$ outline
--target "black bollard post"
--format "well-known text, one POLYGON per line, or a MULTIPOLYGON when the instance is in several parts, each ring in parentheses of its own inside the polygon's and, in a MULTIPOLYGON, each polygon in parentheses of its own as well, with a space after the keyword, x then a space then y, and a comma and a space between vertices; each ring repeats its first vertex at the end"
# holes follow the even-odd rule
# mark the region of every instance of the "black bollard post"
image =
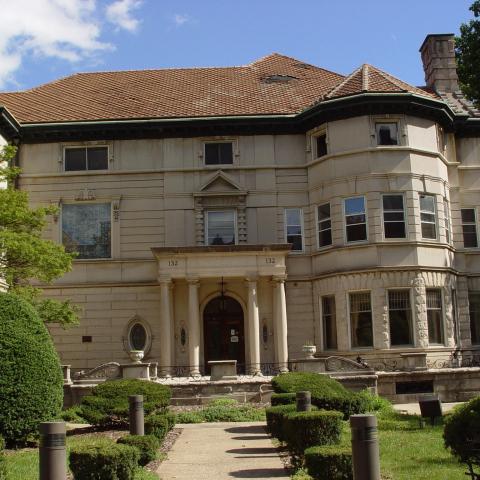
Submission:
POLYGON ((39 425, 40 440, 39 455, 39 464, 40 480, 66 480, 66 427, 65 422, 44 422, 39 425))
POLYGON ((350 424, 352 432, 352 448, 353 480, 380 480, 380 471, 379 448, 378 442, 377 419, 375 415, 352 415, 350 418, 350 424))
POLYGON ((306 411, 310 411, 311 409, 311 392, 307 391, 301 391, 296 393, 296 410, 297 412, 306 411))
POLYGON ((144 435, 144 416, 143 395, 129 395, 129 411, 130 433, 132 435, 144 435))

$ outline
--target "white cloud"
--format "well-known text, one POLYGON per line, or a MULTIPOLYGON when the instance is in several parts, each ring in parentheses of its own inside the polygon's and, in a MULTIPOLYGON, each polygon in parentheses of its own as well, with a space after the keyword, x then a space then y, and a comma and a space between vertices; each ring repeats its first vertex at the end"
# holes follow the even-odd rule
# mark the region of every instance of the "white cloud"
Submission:
POLYGON ((117 0, 106 7, 106 16, 108 21, 116 26, 117 28, 126 30, 132 32, 136 31, 139 25, 139 20, 132 16, 132 11, 140 7, 141 3, 141 0, 117 0))
MULTIPOLYGON (((7 83, 15 83, 13 75, 21 66, 26 56, 34 55, 40 57, 55 58, 70 62, 77 62, 88 58, 92 58, 102 52, 113 49, 113 45, 101 40, 102 28, 102 10, 98 4, 105 0, 0 0, 0 87, 4 87, 7 83)), ((114 0, 105 9, 113 8, 117 15, 117 25, 130 31, 139 24, 129 13, 131 9, 139 5, 139 1, 125 0, 114 0)))
POLYGON ((191 22, 192 20, 189 15, 183 14, 175 14, 173 17, 174 24, 178 27, 180 27, 187 23, 191 22))

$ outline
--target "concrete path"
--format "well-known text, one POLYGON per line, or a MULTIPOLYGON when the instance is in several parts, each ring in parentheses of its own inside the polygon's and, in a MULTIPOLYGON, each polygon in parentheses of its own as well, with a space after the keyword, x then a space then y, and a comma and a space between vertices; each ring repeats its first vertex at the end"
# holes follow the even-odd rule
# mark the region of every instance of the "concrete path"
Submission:
POLYGON ((177 428, 183 428, 183 432, 178 438, 168 454, 168 459, 161 464, 157 472, 162 480, 208 480, 241 479, 245 478, 254 479, 290 479, 271 441, 264 428, 265 422, 243 422, 241 423, 213 423, 176 425, 177 428))

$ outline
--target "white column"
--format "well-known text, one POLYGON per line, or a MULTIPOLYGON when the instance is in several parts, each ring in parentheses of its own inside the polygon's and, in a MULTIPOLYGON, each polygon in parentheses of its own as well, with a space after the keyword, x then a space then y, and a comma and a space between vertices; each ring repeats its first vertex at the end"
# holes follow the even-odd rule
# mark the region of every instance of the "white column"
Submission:
POLYGON ((253 278, 247 278, 248 292, 248 327, 249 351, 250 359, 249 357, 248 373, 252 375, 261 375, 260 358, 260 337, 259 314, 257 288, 257 281, 253 278))
POLYGON ((286 307, 285 284, 284 286, 285 278, 283 277, 273 277, 274 285, 274 330, 275 344, 276 362, 279 366, 280 372, 288 372, 288 354, 287 331, 287 314, 286 307))
POLYGON ((160 301, 161 305, 160 312, 160 322, 161 326, 160 343, 160 355, 159 376, 166 377, 170 376, 171 356, 171 340, 172 336, 171 323, 171 303, 170 288, 172 284, 170 279, 160 279, 160 301))
POLYGON ((188 339, 190 376, 196 376, 200 375, 199 365, 200 363, 200 327, 199 308, 198 293, 199 283, 198 279, 187 279, 188 283, 188 289, 189 293, 188 300, 188 339))

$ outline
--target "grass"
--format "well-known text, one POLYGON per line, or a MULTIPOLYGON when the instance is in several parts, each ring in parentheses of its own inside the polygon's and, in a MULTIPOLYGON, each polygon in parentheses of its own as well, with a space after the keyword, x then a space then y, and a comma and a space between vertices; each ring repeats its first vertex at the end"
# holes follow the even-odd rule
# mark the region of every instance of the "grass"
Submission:
MULTIPOLYGON (((12 453, 10 451, 6 457, 7 461, 7 476, 8 480, 38 480, 39 476, 38 475, 39 466, 38 449, 25 449, 12 453)), ((78 437, 67 437, 67 448, 71 448, 79 445, 85 443, 92 441, 92 438, 99 438, 94 435, 83 435, 78 437)), ((135 480, 160 480, 157 475, 142 468, 139 468, 136 475, 135 480)))

